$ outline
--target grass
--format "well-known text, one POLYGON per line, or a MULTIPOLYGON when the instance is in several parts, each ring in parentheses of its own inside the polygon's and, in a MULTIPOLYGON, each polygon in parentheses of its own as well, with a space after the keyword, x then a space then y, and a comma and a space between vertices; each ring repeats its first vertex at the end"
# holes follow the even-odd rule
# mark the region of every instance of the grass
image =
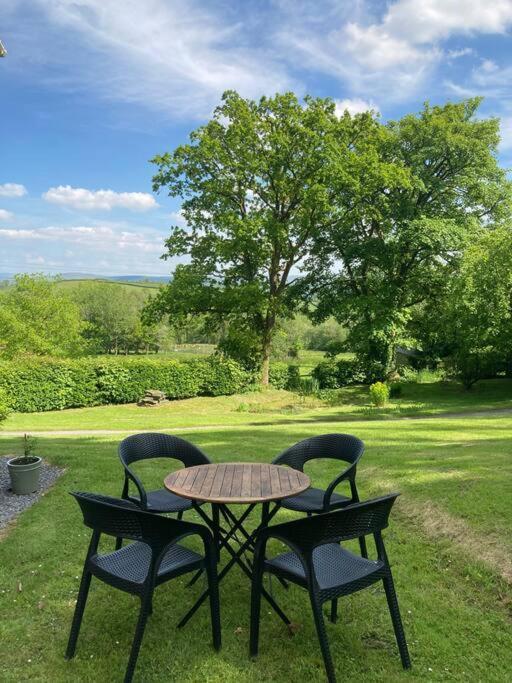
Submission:
POLYGON ((429 384, 404 384, 402 397, 393 400, 384 408, 371 408, 367 387, 351 387, 329 394, 328 402, 312 397, 300 398, 291 392, 272 390, 215 398, 202 397, 171 402, 155 408, 141 408, 134 404, 103 406, 45 413, 13 414, 3 424, 3 430, 20 431, 82 430, 107 429, 129 430, 138 429, 156 429, 237 425, 275 424, 294 422, 313 423, 320 421, 335 423, 356 420, 391 419, 399 417, 431 416, 491 409, 512 409, 512 380, 500 379, 479 382, 469 392, 456 382, 441 382, 429 384))
MULTIPOLYGON (((402 673, 382 590, 367 590, 341 601, 339 623, 327 626, 339 680, 356 681, 505 681, 512 670, 512 462, 510 456, 512 416, 491 414, 485 417, 446 417, 442 419, 346 421, 341 429, 361 436, 367 447, 357 475, 362 496, 367 497, 395 489, 401 491, 386 537, 414 668, 402 673)), ((38 453, 67 471, 50 492, 22 515, 0 545, 0 639, 5 644, 0 662, 1 682, 121 680, 136 620, 137 604, 131 597, 97 583, 91 592, 75 660, 66 663, 63 656, 88 537, 69 490, 90 490, 119 495, 122 474, 116 455, 118 436, 41 437, 38 453)), ((211 649, 207 610, 202 608, 183 632, 173 627, 202 587, 185 589, 179 579, 159 588, 140 655, 137 679, 155 683, 171 680, 246 683, 325 679, 306 594, 295 587, 286 592, 274 582, 273 593, 300 629, 290 638, 275 615, 263 611, 260 657, 253 663, 248 657, 249 584, 237 569, 221 585, 223 648, 219 655, 211 649)), ((228 398, 209 399, 210 428, 199 431, 180 431, 217 461, 268 461, 286 446, 307 436, 333 430, 331 408, 312 408, 305 419, 287 423, 279 413, 272 424, 254 422, 261 415, 233 411, 220 423, 228 398)), ((501 405, 505 383, 481 389, 482 405, 476 399, 465 407, 501 405)), ((339 469, 334 462, 320 461, 308 470, 317 484, 325 485, 339 469)), ((149 485, 159 485, 170 464, 158 461, 140 470, 149 485)), ((192 414, 201 400, 188 401, 191 428, 199 417, 206 426, 209 413, 192 414)), ((14 452, 19 439, 0 437, 0 454, 14 452)), ((250 395, 255 404, 278 400, 269 394, 250 395)), ((445 407, 462 406, 457 391, 445 407)), ((74 427, 83 427, 79 411, 74 411, 74 427)), ((109 426, 123 428, 112 412, 109 426)), ((44 415, 48 422, 66 413, 44 415)), ((112 407, 120 415, 130 406, 112 407)), ((280 512, 279 519, 293 518, 291 513, 280 512)), ((138 416, 149 420, 153 410, 138 416)))
MULTIPOLYGON (((414 664, 413 672, 402 676, 414 680, 505 680, 512 664, 510 609, 512 594, 490 557, 482 564, 451 541, 449 528, 437 539, 417 525, 417 510, 434 501, 448 515, 461 520, 479 539, 500 538, 510 554, 510 468, 508 441, 512 435, 511 418, 471 419, 471 434, 465 420, 354 424, 346 426, 367 441, 367 451, 359 475, 361 490, 366 497, 396 487, 403 493, 387 537, 414 664), (495 662, 491 678, 487 669, 489 660, 495 662), (492 452, 492 467, 487 455, 492 452)), ((133 599, 98 585, 92 593, 75 662, 65 663, 62 657, 87 535, 80 525, 80 516, 66 490, 79 488, 117 494, 121 483, 115 441, 108 439, 47 438, 40 441, 40 454, 68 470, 58 484, 37 506, 27 511, 0 546, 1 634, 3 642, 16 642, 16 647, 6 649, 0 662, 1 681, 37 680, 52 681, 120 679, 134 624, 136 605, 133 599)), ((154 612, 140 656, 139 681, 165 681, 177 674, 185 681, 261 681, 324 680, 306 596, 295 588, 286 593, 273 589, 294 620, 302 624, 298 634, 289 640, 276 616, 264 614, 260 659, 250 664, 247 655, 249 589, 243 577, 233 571, 222 587, 224 646, 220 656, 210 650, 206 609, 182 633, 172 627, 197 591, 184 591, 182 585, 171 584, 159 589, 154 612)), ((328 626, 338 671, 349 680, 395 680, 402 675, 381 591, 367 592, 344 600, 339 626, 328 626)), ((274 428, 256 427, 195 433, 190 437, 218 461, 234 459, 266 461, 292 441, 326 430, 323 425, 293 427, 282 425, 274 428)), ((336 470, 330 465, 313 474, 324 484, 336 470)), ((168 468, 162 464, 151 473, 156 483, 168 468)), ((2 441, 3 453, 13 449, 13 441, 2 441)))

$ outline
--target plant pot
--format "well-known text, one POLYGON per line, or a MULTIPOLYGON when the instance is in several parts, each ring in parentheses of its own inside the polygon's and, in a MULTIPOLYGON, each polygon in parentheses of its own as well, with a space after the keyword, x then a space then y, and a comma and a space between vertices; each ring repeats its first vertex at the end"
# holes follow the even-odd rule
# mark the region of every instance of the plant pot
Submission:
POLYGON ((11 458, 7 463, 9 473, 11 481, 11 486, 12 490, 15 494, 24 495, 31 494, 38 490, 39 486, 39 481, 40 471, 42 464, 42 460, 40 457, 32 456, 27 460, 22 457, 11 458))

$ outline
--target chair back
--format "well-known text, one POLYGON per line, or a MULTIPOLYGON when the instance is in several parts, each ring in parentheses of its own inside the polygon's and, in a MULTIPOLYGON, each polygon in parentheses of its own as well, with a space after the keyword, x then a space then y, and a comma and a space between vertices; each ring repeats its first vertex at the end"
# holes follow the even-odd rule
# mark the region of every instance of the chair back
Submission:
POLYGON ((81 508, 84 524, 99 534, 106 534, 118 538, 142 541, 154 548, 158 548, 169 543, 174 539, 192 533, 203 533, 200 525, 144 512, 136 505, 130 501, 88 492, 71 492, 81 508))
POLYGON ((363 537, 372 534, 378 534, 388 526, 388 520, 391 509, 399 493, 394 493, 352 505, 336 511, 321 514, 269 527, 268 536, 280 538, 294 546, 300 551, 309 552, 318 546, 329 543, 337 543, 363 537))
POLYGON ((132 463, 137 461, 154 458, 172 458, 181 461, 185 467, 206 464, 211 464, 209 458, 197 447, 191 443, 177 436, 160 433, 142 433, 129 436, 119 444, 119 456, 124 466, 128 466, 132 463))
POLYGON ((309 460, 321 458, 325 458, 341 460, 351 464, 357 463, 361 457, 364 451, 364 443, 357 437, 349 434, 331 433, 308 438, 297 443, 285 450, 273 460, 273 464, 287 465, 297 470, 303 471, 304 465, 309 460))

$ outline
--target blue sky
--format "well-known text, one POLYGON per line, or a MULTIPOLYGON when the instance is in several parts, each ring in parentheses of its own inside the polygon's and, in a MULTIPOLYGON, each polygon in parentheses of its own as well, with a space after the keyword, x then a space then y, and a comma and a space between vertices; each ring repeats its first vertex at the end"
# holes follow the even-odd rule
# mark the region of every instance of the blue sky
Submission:
POLYGON ((2 0, 0 7, 0 37, 9 53, 0 63, 0 272, 84 272, 104 274, 168 274, 173 264, 159 260, 170 225, 180 220, 178 201, 151 194, 152 167, 147 160, 186 141, 188 132, 209 118, 224 89, 233 88, 248 98, 287 90, 335 98, 340 110, 360 111, 372 106, 385 120, 418 110, 425 99, 438 103, 478 94, 486 97, 481 113, 503 118, 501 156, 504 165, 512 165, 512 0, 260 0, 256 2, 213 0, 2 0))

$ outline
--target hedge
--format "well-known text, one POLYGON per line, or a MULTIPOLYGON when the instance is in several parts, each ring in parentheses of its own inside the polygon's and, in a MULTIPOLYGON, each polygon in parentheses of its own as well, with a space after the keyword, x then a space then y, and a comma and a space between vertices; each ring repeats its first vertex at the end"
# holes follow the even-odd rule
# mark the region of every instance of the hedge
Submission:
POLYGON ((227 395, 242 391, 249 385, 253 378, 233 360, 213 356, 206 358, 187 361, 127 357, 70 359, 34 358, 17 361, 0 361, 0 388, 8 397, 13 410, 20 412, 34 412, 117 403, 129 403, 138 401, 148 389, 161 390, 171 399, 205 396, 227 395))
MULTIPOLYGON (((246 371, 234 360, 214 355, 209 357, 183 361, 142 357, 93 357, 78 359, 61 359, 37 357, 15 361, 0 360, 0 397, 7 396, 9 407, 18 412, 38 412, 99 405, 131 403, 139 400, 148 389, 162 390, 169 399, 180 399, 198 396, 219 396, 242 392, 254 382, 254 375, 246 371)), ((270 374, 271 384, 277 388, 287 388, 290 378, 289 367, 284 364, 271 364, 270 374)))
POLYGON ((321 389, 335 389, 356 384, 370 384, 374 382, 382 380, 384 375, 384 368, 379 362, 366 362, 358 358, 352 359, 348 359, 344 358, 338 359, 333 358, 320 363, 312 370, 312 375, 318 382, 321 389))

